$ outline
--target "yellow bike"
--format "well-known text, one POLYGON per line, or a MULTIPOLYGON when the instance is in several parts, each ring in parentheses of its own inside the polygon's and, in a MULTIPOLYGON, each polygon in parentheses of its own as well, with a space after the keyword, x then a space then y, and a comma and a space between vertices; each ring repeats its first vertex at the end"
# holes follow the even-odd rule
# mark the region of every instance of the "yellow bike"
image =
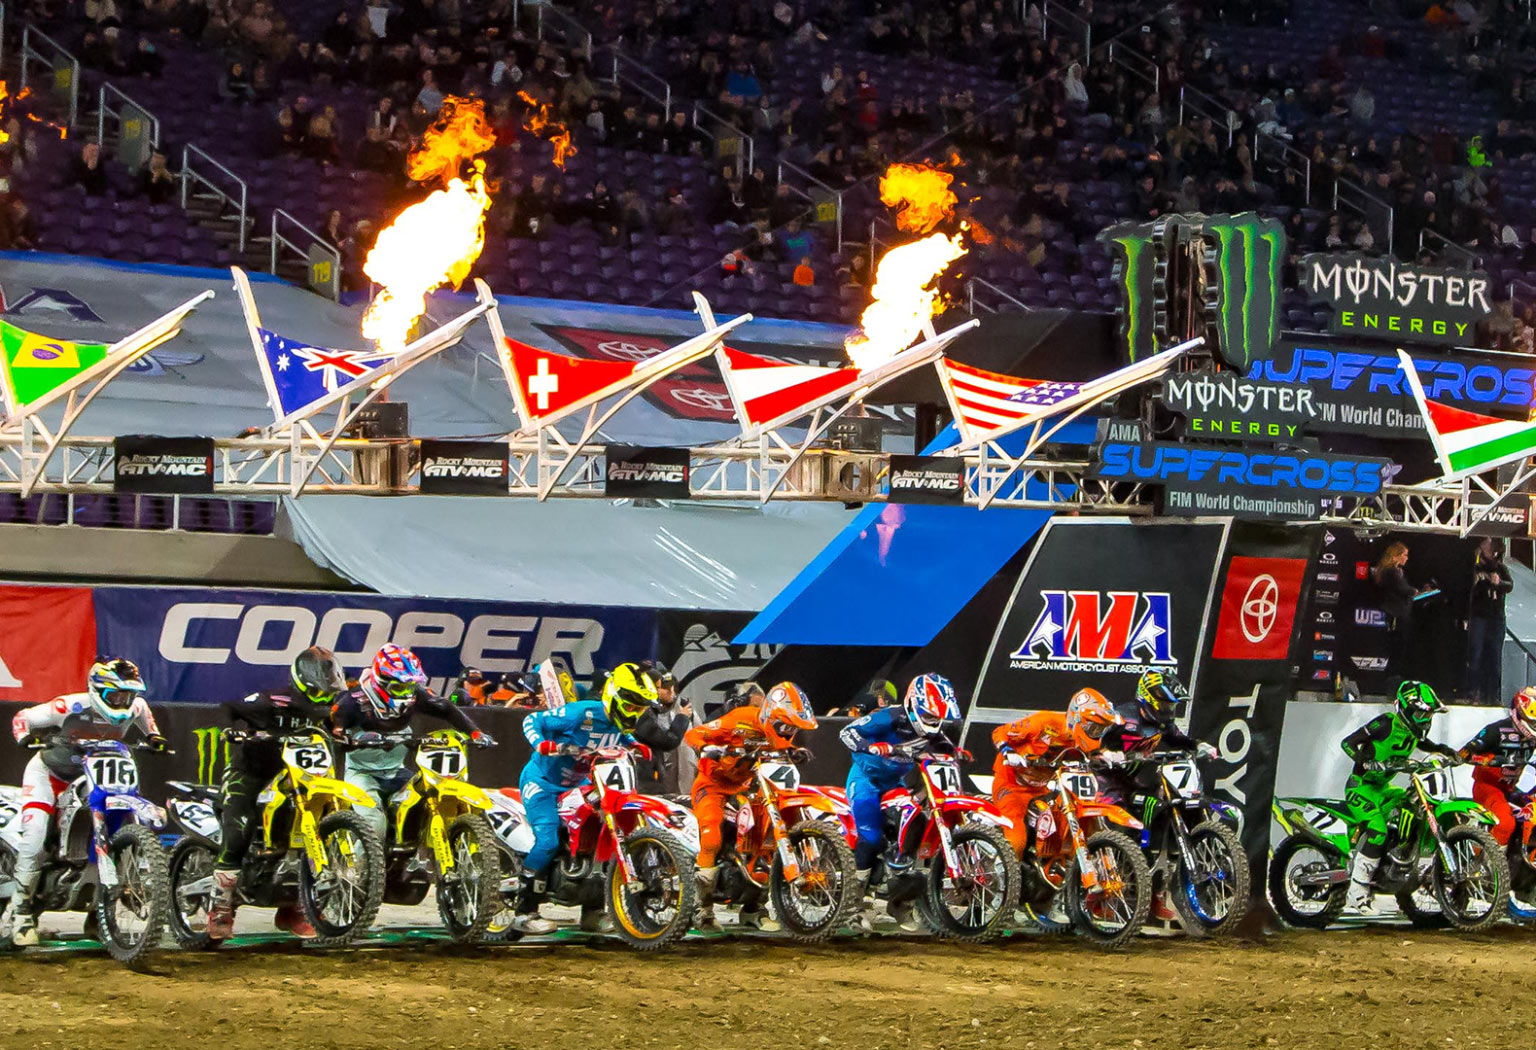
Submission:
MULTIPOLYGON (((261 827, 246 856, 236 888, 238 901, 260 907, 299 905, 319 936, 312 942, 324 946, 346 945, 368 930, 384 897, 384 851, 379 837, 354 807, 375 808, 367 793, 334 777, 335 761, 328 736, 317 730, 278 734, 227 729, 223 734, 227 741, 279 740, 283 768, 257 798, 261 827)), ((220 791, 215 787, 173 780, 167 784, 169 813, 183 835, 171 853, 169 866, 172 907, 169 926, 182 947, 204 949, 216 944, 207 934, 207 917, 215 895, 213 870, 220 846, 220 791)))
POLYGON ((488 924, 498 909, 502 866, 492 830, 484 814, 493 804, 484 790, 468 782, 468 735, 446 727, 417 738, 410 733, 378 735, 376 746, 415 745, 416 775, 388 799, 390 839, 386 849, 385 899, 393 904, 418 904, 434 886, 440 916, 450 936, 459 943, 476 943, 484 939, 488 924))

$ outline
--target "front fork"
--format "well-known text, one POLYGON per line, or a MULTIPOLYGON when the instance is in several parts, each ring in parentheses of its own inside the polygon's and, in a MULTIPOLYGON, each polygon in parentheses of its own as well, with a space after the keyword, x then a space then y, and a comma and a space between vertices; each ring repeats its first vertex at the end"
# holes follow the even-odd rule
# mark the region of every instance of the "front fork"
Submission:
POLYGON ((764 800, 763 807, 767 813, 776 838, 776 844, 785 880, 792 883, 800 877, 800 868, 789 839, 788 828, 771 797, 764 800))
POLYGON ((110 852, 110 834, 106 814, 92 809, 93 843, 98 879, 103 889, 110 890, 116 888, 119 883, 119 876, 110 852))
POLYGON ((429 800, 429 818, 427 826, 427 838, 440 876, 446 875, 455 869, 455 860, 446 836, 445 822, 437 806, 429 800))

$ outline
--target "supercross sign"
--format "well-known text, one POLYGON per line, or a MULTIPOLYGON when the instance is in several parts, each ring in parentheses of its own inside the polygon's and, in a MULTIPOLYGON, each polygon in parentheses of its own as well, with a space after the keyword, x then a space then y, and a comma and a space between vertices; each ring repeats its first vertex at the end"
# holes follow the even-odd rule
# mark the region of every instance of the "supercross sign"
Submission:
POLYGON ((1010 655, 1010 667, 1023 669, 1141 673, 1148 664, 1175 665, 1171 652, 1170 594, 1163 592, 1115 592, 1050 590, 1039 593, 1044 606, 1025 640, 1010 655))

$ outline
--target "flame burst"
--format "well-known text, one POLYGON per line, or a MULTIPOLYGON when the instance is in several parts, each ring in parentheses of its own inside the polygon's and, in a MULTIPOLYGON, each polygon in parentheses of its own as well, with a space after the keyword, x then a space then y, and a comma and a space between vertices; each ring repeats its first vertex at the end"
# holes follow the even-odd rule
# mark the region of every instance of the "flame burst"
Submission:
POLYGON ((548 132, 547 137, 554 149, 553 162, 557 167, 564 169, 568 157, 575 155, 577 150, 572 140, 571 132, 561 122, 551 119, 548 105, 540 102, 526 92, 521 90, 517 93, 520 100, 530 107, 524 126, 532 135, 539 136, 548 132))
POLYGON ((917 234, 926 234, 952 215, 958 199, 950 187, 954 177, 951 173, 925 165, 896 163, 890 166, 880 180, 880 195, 883 203, 896 210, 895 221, 900 230, 917 234))
POLYGON ((927 237, 889 250, 879 261, 872 293, 874 301, 864 310, 859 329, 845 341, 845 351, 852 362, 863 371, 876 366, 910 346, 922 331, 924 326, 942 308, 938 290, 931 284, 954 261, 967 253, 960 234, 950 237, 942 233, 934 233, 927 237))
POLYGON ((405 210, 379 235, 364 264, 364 273, 381 287, 362 319, 361 334, 374 341, 382 353, 396 354, 404 349, 414 324, 425 314, 427 295, 446 284, 458 288, 483 250, 485 216, 491 201, 483 178, 484 164, 475 158, 495 144, 481 101, 451 97, 406 163, 411 177, 419 181, 440 180, 444 186, 405 210), (465 163, 473 161, 473 171, 467 181, 459 176, 465 163))
MULTIPOLYGON (((11 115, 11 103, 23 101, 32 95, 31 88, 24 88, 16 95, 11 94, 6 81, 0 79, 0 145, 8 142, 11 137, 4 129, 3 124, 11 115)), ((57 132, 61 140, 66 139, 66 128, 59 124, 45 120, 30 112, 19 114, 33 123, 47 127, 57 132)))

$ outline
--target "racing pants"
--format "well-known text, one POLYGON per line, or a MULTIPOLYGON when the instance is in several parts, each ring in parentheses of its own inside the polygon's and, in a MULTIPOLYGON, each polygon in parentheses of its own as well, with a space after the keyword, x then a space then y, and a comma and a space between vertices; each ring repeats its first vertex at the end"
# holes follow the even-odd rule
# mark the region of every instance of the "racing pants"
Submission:
POLYGON ((375 807, 358 806, 354 809, 380 837, 381 841, 387 844, 390 840, 389 800, 414 777, 414 771, 404 766, 391 769, 353 769, 349 763, 344 776, 345 782, 367 793, 374 801, 375 807))
POLYGON ((722 829, 725 818, 725 808, 731 799, 745 790, 745 785, 734 782, 722 782, 700 774, 693 782, 691 798, 693 810, 698 823, 700 845, 697 864, 701 869, 715 866, 722 841, 722 829))
POLYGON ((13 878, 16 885, 16 898, 19 910, 32 911, 30 898, 35 889, 42 863, 48 829, 54 813, 58 795, 67 789, 69 782, 51 772, 38 754, 32 757, 25 768, 22 783, 22 806, 18 847, 13 878))
POLYGON ((1364 825, 1365 833, 1359 843, 1358 852, 1364 858, 1378 859, 1383 855, 1389 832, 1387 820, 1401 793, 1401 789, 1394 789, 1390 784, 1371 780, 1352 774, 1346 782, 1345 800, 1358 822, 1364 825))
POLYGON ((1030 830, 1028 819, 1031 805, 1048 793, 1044 786, 1036 787, 1013 783, 1001 784, 994 797, 994 804, 1012 822, 1012 826, 1004 829, 1007 838, 1017 855, 1022 856, 1029 844, 1030 830))
POLYGON ((569 787, 541 778, 531 765, 524 768, 519 785, 526 819, 533 833, 534 843, 524 861, 524 871, 534 879, 547 879, 548 870, 559 852, 560 837, 559 798, 569 787))
POLYGON ((903 773, 881 778, 872 777, 855 765, 850 771, 846 784, 846 793, 856 826, 857 840, 855 851, 855 867, 862 871, 870 869, 886 847, 881 801, 884 794, 902 784, 903 773))
POLYGON ((281 769, 280 763, 243 760, 244 756, 237 756, 225 765, 221 781, 220 850, 215 867, 225 870, 240 870, 258 825, 256 798, 281 769))
POLYGON ((1515 815, 1508 795, 1498 783, 1474 777, 1472 792, 1473 799, 1490 812, 1497 822, 1489 831, 1500 845, 1508 845, 1516 826, 1515 815))

